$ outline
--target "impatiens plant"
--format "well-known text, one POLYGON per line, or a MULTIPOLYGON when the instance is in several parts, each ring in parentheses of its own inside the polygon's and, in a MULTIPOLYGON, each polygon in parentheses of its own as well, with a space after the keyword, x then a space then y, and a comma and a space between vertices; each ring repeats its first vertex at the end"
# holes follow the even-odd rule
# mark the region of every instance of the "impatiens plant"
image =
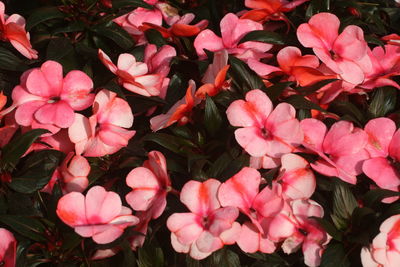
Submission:
POLYGON ((147 267, 176 266, 218 267, 297 266, 333 266, 396 267, 400 265, 400 129, 400 5, 398 0, 200 0, 59 0, 0 1, 0 266, 12 267, 57 266, 130 266, 147 267))

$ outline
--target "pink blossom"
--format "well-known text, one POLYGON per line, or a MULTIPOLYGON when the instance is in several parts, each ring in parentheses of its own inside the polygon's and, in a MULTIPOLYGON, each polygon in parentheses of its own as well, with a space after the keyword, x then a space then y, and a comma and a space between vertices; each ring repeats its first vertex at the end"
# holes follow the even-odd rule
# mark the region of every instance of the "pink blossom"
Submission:
POLYGON ((316 186, 316 180, 308 162, 303 158, 295 154, 286 154, 281 157, 282 166, 280 170, 280 173, 276 181, 281 184, 282 188, 282 194, 286 197, 290 199, 306 199, 311 197, 315 190, 316 186))
POLYGON ((132 92, 145 96, 155 96, 159 95, 161 89, 163 76, 159 74, 149 74, 149 69, 146 63, 141 62, 137 62, 134 56, 126 53, 119 56, 117 66, 112 63, 111 59, 99 48, 98 54, 100 59, 107 68, 113 73, 118 76, 118 80, 121 85, 126 89, 132 92))
POLYGON ((271 101, 265 93, 258 89, 250 91, 246 94, 246 100, 237 100, 230 104, 226 112, 229 121, 232 126, 239 127, 243 127, 235 131, 235 138, 241 147, 252 156, 259 157, 266 155, 270 157, 279 158, 284 154, 292 152, 303 140, 303 134, 299 122, 295 117, 295 110, 290 104, 284 103, 280 103, 274 110, 271 101))
POLYGON ((15 115, 16 122, 23 126, 30 126, 33 128, 44 128, 48 129, 54 133, 58 132, 61 128, 67 128, 71 126, 74 121, 75 116, 74 111, 78 111, 86 109, 93 103, 94 95, 89 93, 93 87, 93 82, 86 74, 81 71, 76 70, 70 71, 63 79, 63 73, 62 66, 58 63, 54 61, 46 61, 41 67, 29 70, 21 75, 21 84, 15 87, 12 93, 12 99, 17 107, 15 115))
POLYGON ((140 220, 131 214, 131 210, 129 208, 122 206, 119 195, 113 192, 106 191, 102 186, 95 186, 90 189, 85 196, 78 192, 72 192, 65 195, 59 200, 56 211, 59 218, 66 224, 74 229, 76 233, 84 237, 91 237, 96 243, 101 244, 109 243, 121 236, 125 228, 137 224, 140 220))
POLYGON ((144 33, 141 28, 144 23, 149 23, 160 26, 162 25, 162 16, 161 12, 157 9, 151 10, 139 7, 127 14, 121 16, 113 20, 116 23, 129 33, 137 42, 137 45, 141 45, 147 42, 144 36, 144 33))
POLYGON ((340 121, 333 124, 328 132, 325 124, 318 120, 314 119, 303 119, 300 123, 304 133, 304 139, 303 146, 314 153, 318 154, 321 158, 310 165, 314 170, 326 176, 335 176, 348 183, 356 184, 357 180, 356 176, 362 173, 362 164, 365 159, 370 158, 365 148, 368 138, 366 133, 361 129, 353 126, 352 122, 340 121))
POLYGON ((383 222, 380 227, 380 233, 374 238, 370 248, 364 248, 361 253, 362 263, 364 267, 376 267, 380 266, 385 267, 393 267, 397 266, 400 261, 400 249, 399 251, 400 243, 400 215, 394 215, 383 222))
POLYGON ((297 36, 301 44, 306 47, 312 48, 314 52, 327 67, 340 76, 343 80, 356 85, 362 83, 365 78, 364 71, 371 69, 371 63, 367 55, 368 46, 364 38, 362 29, 354 25, 347 26, 339 36, 338 31, 341 22, 336 16, 330 13, 318 13, 311 18, 308 23, 301 24, 297 30, 297 36))
POLYGON ((131 127, 133 123, 133 115, 129 104, 124 100, 120 98, 113 92, 103 89, 96 96, 93 107, 93 114, 89 119, 80 114, 75 114, 75 118, 74 122, 68 130, 69 137, 75 145, 76 154, 88 157, 100 157, 105 155, 112 154, 116 152, 127 145, 129 140, 134 136, 135 132, 125 129, 131 127))
POLYGON ((0 237, 1 235, 0 244, 0 262, 5 265, 1 265, 7 267, 15 267, 16 261, 16 250, 17 242, 12 233, 4 228, 0 228, 0 237))
POLYGON ((126 200, 133 209, 139 211, 146 211, 151 212, 150 218, 157 219, 162 213, 166 206, 166 197, 171 186, 171 182, 167 172, 166 160, 162 153, 157 151, 151 151, 148 155, 149 159, 143 163, 143 167, 138 167, 132 170, 128 175, 126 179, 127 185, 132 188, 132 191, 126 195, 126 200))
MULTIPOLYGON (((399 192, 400 178, 397 169, 392 162, 396 162, 400 160, 400 148, 398 144, 400 136, 400 131, 396 130, 396 126, 394 122, 387 118, 378 118, 369 121, 365 126, 365 131, 368 136, 368 141, 366 148, 370 156, 370 159, 365 160, 362 166, 363 172, 381 188, 387 189, 399 192)), ((398 197, 388 200, 391 202, 395 201, 398 197)))
POLYGON ((227 49, 228 53, 246 61, 251 58, 258 60, 268 56, 265 52, 272 48, 273 45, 254 41, 250 41, 239 44, 239 41, 249 32, 257 30, 262 30, 263 28, 261 24, 251 20, 245 19, 239 19, 235 14, 229 13, 221 19, 220 25, 222 38, 215 35, 215 33, 208 29, 204 30, 198 34, 194 42, 194 46, 199 57, 203 59, 207 57, 203 49, 206 49, 210 51, 215 52, 225 49, 227 49))
POLYGON ((312 200, 306 199, 299 199, 290 202, 291 211, 289 216, 286 214, 282 213, 272 219, 269 225, 268 234, 273 240, 281 241, 283 240, 282 248, 285 253, 290 254, 298 250, 301 246, 303 251, 305 264, 312 267, 320 265, 321 257, 324 250, 331 238, 311 217, 323 217, 323 209, 319 204, 312 200))
POLYGON ((89 183, 88 176, 91 169, 88 161, 82 156, 76 155, 72 152, 70 152, 61 164, 59 168, 56 169, 49 183, 41 190, 44 192, 51 193, 53 189, 55 183, 58 181, 64 194, 71 192, 83 192, 87 188, 89 183))
POLYGON ((171 233, 171 242, 173 247, 177 252, 190 253, 190 256, 199 260, 208 256, 213 252, 221 248, 226 244, 233 244, 240 230, 240 225, 235 221, 239 214, 237 209, 233 207, 226 207, 222 208, 217 198, 217 192, 221 182, 214 179, 209 179, 203 183, 192 180, 186 183, 182 189, 180 196, 181 202, 192 212, 188 213, 175 213, 170 216, 167 221, 167 226, 171 233))
POLYGON ((5 13, 5 6, 3 2, 0 2, 0 39, 4 40, 8 40, 21 54, 29 59, 38 59, 38 52, 32 48, 30 41, 30 35, 26 32, 25 27, 25 20, 21 15, 15 14, 8 16, 5 13))

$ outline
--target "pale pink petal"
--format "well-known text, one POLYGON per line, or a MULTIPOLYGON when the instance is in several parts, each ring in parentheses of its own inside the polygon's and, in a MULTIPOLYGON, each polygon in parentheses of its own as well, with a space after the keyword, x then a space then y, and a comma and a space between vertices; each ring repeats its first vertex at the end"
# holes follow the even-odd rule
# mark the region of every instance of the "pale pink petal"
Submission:
POLYGON ((86 219, 85 204, 85 197, 80 193, 76 192, 72 192, 62 197, 58 202, 56 212, 58 216, 63 222, 72 227, 81 225, 85 225, 88 223, 86 219))
POLYGON ((99 186, 94 186, 87 192, 85 202, 86 211, 86 215, 88 222, 92 224, 107 223, 120 214, 121 208, 121 201, 119 195, 115 193, 110 191, 106 191, 103 187, 99 186))
POLYGON ((224 45, 221 38, 216 35, 215 34, 215 33, 208 29, 206 29, 199 33, 194 41, 194 46, 196 50, 198 56, 202 59, 206 58, 206 54, 203 49, 205 49, 214 52, 224 49, 224 45))
POLYGON ((83 71, 73 70, 66 75, 64 79, 63 92, 62 90, 61 99, 66 101, 74 110, 83 110, 87 108, 93 104, 94 95, 89 93, 93 88, 93 83, 90 77, 85 74, 83 71))
MULTIPOLYGON (((235 136, 236 140, 243 149, 253 157, 259 157, 263 156, 268 153, 268 156, 276 156, 276 154, 271 155, 270 151, 271 152, 276 152, 271 150, 271 142, 264 137, 262 132, 260 128, 256 127, 247 127, 245 128, 240 128, 235 131, 235 136)), ((291 149, 286 146, 282 149, 280 146, 277 153, 287 152, 291 152, 291 149)))
POLYGON ((371 157, 387 157, 389 150, 389 145, 396 130, 396 126, 394 122, 390 119, 386 118, 378 118, 370 120, 365 126, 364 129, 368 136, 368 142, 365 148, 367 149, 371 157))
POLYGON ((304 134, 304 139, 302 144, 307 148, 317 152, 322 152, 322 146, 325 136, 327 129, 325 125, 325 124, 318 120, 310 118, 311 119, 305 119, 300 122, 300 125, 304 134))
POLYGON ((369 159, 363 162, 362 168, 363 172, 371 179, 381 188, 388 189, 399 186, 400 184, 400 177, 397 170, 389 162, 386 158, 379 157, 375 158, 369 159))
POLYGON ((39 123, 46 124, 53 124, 58 127, 63 128, 68 128, 73 124, 75 116, 74 112, 70 106, 64 101, 59 101, 59 102, 48 104, 42 106, 35 112, 34 117, 39 123))
POLYGON ((41 101, 31 101, 23 104, 19 106, 16 110, 15 115, 15 119, 18 124, 24 126, 29 126, 31 125, 33 120, 34 120, 34 114, 38 109, 44 105, 45 105, 45 102, 41 101))

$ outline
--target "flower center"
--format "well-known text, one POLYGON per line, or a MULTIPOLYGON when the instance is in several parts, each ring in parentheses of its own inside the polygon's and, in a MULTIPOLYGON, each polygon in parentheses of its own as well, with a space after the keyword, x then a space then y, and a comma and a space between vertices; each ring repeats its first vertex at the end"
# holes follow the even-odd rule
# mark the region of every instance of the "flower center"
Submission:
POLYGON ((50 104, 52 103, 55 103, 61 100, 62 99, 58 96, 54 97, 52 97, 46 102, 50 104))

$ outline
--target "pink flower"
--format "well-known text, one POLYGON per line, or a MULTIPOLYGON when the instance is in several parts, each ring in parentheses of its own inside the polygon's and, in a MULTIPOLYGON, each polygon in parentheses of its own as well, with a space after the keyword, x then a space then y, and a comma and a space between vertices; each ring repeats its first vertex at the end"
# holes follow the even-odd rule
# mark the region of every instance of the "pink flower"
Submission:
POLYGON ((166 160, 162 153, 157 151, 152 151, 148 153, 149 159, 143 163, 143 167, 138 167, 132 170, 128 175, 126 179, 127 185, 132 188, 132 191, 126 195, 126 200, 133 209, 139 211, 146 211, 152 214, 149 216, 154 219, 158 218, 162 213, 166 206, 166 197, 171 186, 171 182, 167 172, 166 160))
POLYGON ((210 51, 215 52, 227 49, 228 53, 234 55, 239 58, 247 61, 247 59, 252 58, 258 60, 267 56, 265 52, 272 48, 273 45, 254 41, 250 41, 239 44, 239 41, 249 32, 257 30, 264 30, 261 24, 251 20, 245 19, 239 19, 236 15, 229 13, 221 19, 220 25, 222 38, 215 35, 215 33, 208 29, 204 30, 198 34, 194 42, 194 46, 199 57, 203 59, 207 57, 203 49, 206 49, 210 51))
POLYGON ((61 188, 64 194, 71 192, 83 192, 87 188, 89 183, 88 176, 91 169, 88 161, 83 156, 75 155, 71 151, 64 160, 60 166, 54 173, 49 183, 40 191, 51 193, 53 189, 54 185, 58 180, 60 183, 61 188))
POLYGON ((327 67, 339 75, 344 80, 355 85, 362 83, 365 78, 364 71, 372 67, 367 54, 368 46, 364 38, 362 29, 357 26, 351 25, 346 27, 340 35, 338 33, 340 22, 336 16, 330 13, 320 13, 313 16, 308 23, 301 24, 297 30, 297 36, 301 44, 306 47, 312 48, 314 52, 327 67))
POLYGON ((59 218, 66 224, 74 229, 76 233, 84 237, 91 237, 96 243, 101 244, 109 243, 121 236, 125 228, 136 224, 139 222, 138 218, 132 215, 129 208, 122 206, 119 195, 113 192, 109 192, 100 186, 95 186, 90 189, 85 196, 78 192, 72 192, 62 197, 58 203, 56 212, 59 218))
POLYGON ((0 262, 5 265, 1 266, 8 267, 15 267, 16 261, 16 250, 17 242, 11 232, 3 228, 0 228, 0 237, 1 235, 0 244, 0 262))
POLYGON ((167 221, 167 226, 171 233, 171 242, 173 247, 177 252, 190 253, 190 256, 199 260, 208 256, 213 252, 221 248, 226 244, 233 244, 240 230, 240 225, 235 221, 239 214, 237 209, 233 207, 226 207, 222 208, 217 198, 217 192, 221 182, 214 179, 209 179, 202 183, 192 180, 186 183, 182 189, 180 196, 181 202, 192 212, 188 213, 175 213, 170 216, 167 221))
POLYGON ((157 9, 151 10, 139 7, 127 14, 121 16, 113 20, 116 23, 129 33, 137 42, 137 45, 141 45, 147 42, 142 31, 141 27, 145 23, 149 23, 154 24, 160 26, 162 25, 162 16, 161 12, 157 9))
POLYGON ((192 108, 199 103, 199 99, 194 99, 194 94, 196 89, 196 85, 193 80, 189 80, 189 85, 186 91, 185 97, 177 102, 168 110, 166 114, 157 115, 150 120, 151 127, 152 131, 157 131, 167 127, 177 122, 180 125, 184 125, 188 123, 191 119, 192 108))
POLYGON ((353 126, 352 122, 343 121, 335 122, 327 133, 326 125, 317 119, 305 119, 300 122, 304 135, 304 139, 303 146, 307 149, 319 155, 321 158, 310 165, 314 170, 326 176, 335 176, 348 183, 356 184, 357 180, 356 176, 362 173, 362 164, 365 159, 370 158, 365 148, 368 138, 366 133, 361 129, 353 126))
MULTIPOLYGON (((394 122, 387 118, 378 118, 369 121, 365 126, 365 131, 368 136, 368 142, 365 149, 369 152, 370 158, 364 161, 362 167, 363 172, 381 188, 387 189, 399 192, 400 178, 397 169, 394 164, 400 160, 400 148, 398 144, 400 140, 400 130, 396 130, 396 126, 394 122)), ((398 197, 388 200, 391 202, 395 201, 398 197)))
POLYGON ((242 148, 252 156, 259 157, 266 155, 270 157, 279 158, 284 154, 292 152, 303 140, 303 134, 299 122, 295 117, 295 109, 289 104, 285 103, 281 103, 273 110, 272 102, 265 93, 258 89, 250 91, 246 94, 246 100, 237 100, 230 104, 226 112, 229 121, 232 126, 239 127, 243 127, 235 131, 235 136, 237 141, 242 148))
POLYGON ((0 2, 0 39, 4 40, 8 40, 21 54, 29 59, 38 59, 38 52, 32 48, 32 46, 30 42, 30 38, 29 33, 26 32, 25 27, 25 20, 21 15, 15 14, 8 16, 5 13, 5 6, 3 2, 0 2))
POLYGON ((324 250, 331 238, 311 217, 323 218, 323 209, 319 204, 312 200, 306 199, 300 200, 300 199, 290 202, 291 211, 289 215, 281 213, 270 221, 268 234, 275 240, 280 241, 284 240, 282 246, 283 251, 288 254, 290 254, 298 250, 301 245, 304 256, 304 261, 306 265, 312 267, 320 265, 321 257, 324 250))
POLYGON ((100 157, 105 155, 112 154, 116 152, 127 145, 129 140, 134 136, 135 131, 130 131, 124 128, 130 128, 133 123, 133 115, 129 104, 124 100, 120 98, 113 92, 103 89, 96 96, 93 107, 93 114, 89 119, 80 114, 76 114, 74 122, 68 130, 69 137, 75 145, 76 154, 88 157, 100 157))
POLYGON ((280 173, 276 181, 281 184, 282 188, 282 194, 286 197, 293 200, 296 199, 307 199, 311 197, 315 190, 316 186, 316 182, 315 177, 312 171, 308 162, 303 158, 295 154, 284 154, 281 158, 282 165, 280 171, 280 173))
POLYGON ((86 74, 81 71, 75 70, 71 71, 63 79, 63 73, 62 66, 58 63, 54 61, 46 61, 41 67, 29 70, 21 76, 21 84, 15 87, 12 93, 12 99, 17 107, 15 115, 16 122, 23 126, 30 126, 33 128, 44 128, 48 129, 54 133, 58 132, 61 128, 67 128, 71 126, 74 121, 75 115, 74 110, 78 111, 86 109, 93 103, 94 95, 89 93, 93 87, 93 82, 86 74))
POLYGON ((400 261, 400 249, 399 251, 400 243, 400 215, 394 215, 383 222, 380 227, 380 233, 374 238, 370 248, 364 248, 361 253, 361 257, 362 261, 364 267, 376 267, 380 266, 385 267, 393 267, 397 266, 400 261))
POLYGON ((142 62, 137 62, 134 56, 126 53, 119 56, 117 66, 112 63, 111 59, 99 48, 98 54, 100 59, 107 68, 113 73, 118 76, 119 83, 126 89, 132 92, 145 96, 155 96, 159 95, 162 83, 162 79, 163 77, 159 74, 148 74, 149 70, 147 64, 142 62))

